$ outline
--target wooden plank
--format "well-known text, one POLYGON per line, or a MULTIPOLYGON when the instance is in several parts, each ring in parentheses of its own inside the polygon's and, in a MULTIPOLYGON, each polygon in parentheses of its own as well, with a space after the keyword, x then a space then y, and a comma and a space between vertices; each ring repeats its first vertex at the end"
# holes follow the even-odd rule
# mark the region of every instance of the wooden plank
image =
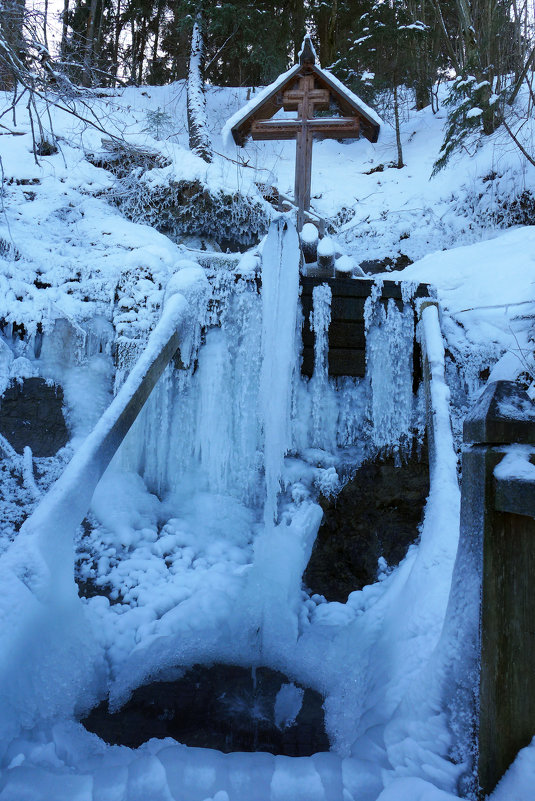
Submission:
MULTIPOLYGON (((342 297, 356 297, 367 298, 371 293, 372 288, 375 282, 371 279, 365 278, 353 278, 349 279, 337 278, 318 278, 301 276, 302 296, 312 295, 313 287, 326 283, 332 288, 333 296, 342 297)), ((402 299, 401 285, 402 281, 384 280, 380 297, 385 298, 402 299)), ((420 283, 413 297, 429 297, 429 291, 430 285, 425 283, 420 283)))
POLYGON ((343 320, 347 321, 356 320, 360 321, 364 320, 365 298, 345 297, 333 297, 331 303, 331 311, 332 319, 343 320))
MULTIPOLYGON (((299 103, 303 100, 303 88, 296 89, 292 88, 283 93, 282 100, 284 110, 289 111, 297 111, 299 103)), ((324 110, 328 110, 330 106, 330 94, 327 90, 321 89, 313 89, 309 91, 309 99, 313 104, 315 109, 324 110)))
POLYGON ((302 359, 301 374, 306 376, 311 377, 313 373, 314 361, 314 351, 313 347, 304 347, 303 350, 302 359))
POLYGON ((366 345, 366 339, 364 322, 358 321, 353 322, 332 320, 329 330, 329 346, 334 349, 339 348, 348 348, 365 349, 366 345))
POLYGON ((305 142, 304 165, 303 199, 302 207, 304 211, 308 211, 310 208, 311 190, 311 178, 312 158, 313 136, 309 128, 305 129, 305 142))
POLYGON ((509 478, 494 478, 495 500, 495 510, 503 512, 507 512, 519 515, 529 516, 535 519, 535 500, 534 483, 530 479, 526 479, 515 477, 509 478))
MULTIPOLYGON (((364 321, 364 315, 365 297, 333 297, 331 304, 331 319, 343 321, 364 321)), ((302 298, 302 307, 304 316, 308 317, 312 309, 312 297, 308 297, 302 298)))
POLYGON ((353 349, 334 349, 329 351, 329 374, 333 376, 365 377, 366 361, 365 350, 353 349))
MULTIPOLYGON (((365 336, 364 313, 366 300, 370 295, 375 282, 371 279, 329 279, 305 277, 301 277, 302 291, 301 301, 304 318, 302 337, 304 358, 302 371, 304 375, 312 375, 314 355, 313 353, 314 339, 313 333, 310 329, 309 319, 313 304, 313 288, 326 283, 331 287, 333 294, 331 306, 331 323, 329 329, 329 375, 361 377, 365 376, 365 336)), ((404 306, 401 281, 383 281, 380 301, 385 305, 392 298, 400 311, 404 306)), ((429 284, 419 284, 414 293, 414 297, 429 297, 429 284)))
POLYGON ((360 125, 359 120, 353 117, 342 117, 338 118, 315 118, 308 123, 308 127, 315 136, 317 135, 323 138, 357 138, 360 132, 360 125))
POLYGON ((320 135, 324 138, 352 138, 358 136, 360 129, 359 121, 354 118, 306 118, 296 120, 295 119, 281 119, 256 120, 251 123, 251 135, 254 140, 287 139, 292 139, 304 125, 313 135, 320 135))
POLYGON ((521 514, 501 513, 486 512, 492 517, 492 526, 484 542, 483 586, 482 595, 480 711, 479 743, 480 749, 479 772, 480 783, 485 795, 491 792, 515 758, 519 750, 529 745, 533 735, 535 720, 534 666, 535 662, 535 581, 535 519, 521 514))
POLYGON ((302 126, 300 122, 295 120, 271 120, 267 121, 253 121, 250 132, 253 140, 289 140, 293 139, 300 133, 302 126))
MULTIPOLYGON (((333 320, 330 325, 328 334, 329 348, 350 348, 365 349, 366 345, 365 328, 364 321, 341 321, 333 320)), ((303 326, 302 337, 304 347, 314 347, 314 334, 310 328, 307 318, 303 326)))
MULTIPOLYGON (((357 349, 331 349, 329 352, 329 375, 333 377, 343 376, 358 377, 364 377, 366 366, 365 350, 357 349)), ((302 374, 310 377, 313 373, 314 361, 314 353, 313 348, 303 348, 302 374)))

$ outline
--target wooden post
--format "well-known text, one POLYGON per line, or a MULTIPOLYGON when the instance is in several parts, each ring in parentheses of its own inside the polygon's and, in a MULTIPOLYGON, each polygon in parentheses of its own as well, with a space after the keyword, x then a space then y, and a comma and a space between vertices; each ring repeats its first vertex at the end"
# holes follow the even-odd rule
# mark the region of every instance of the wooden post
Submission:
MULTIPOLYGON (((478 732, 477 773, 482 798, 492 791, 521 748, 529 744, 535 732, 535 483, 528 478, 495 477, 495 469, 513 444, 535 445, 535 405, 514 381, 499 381, 488 386, 464 423, 464 437, 460 549, 470 550, 480 565, 475 565, 474 576, 480 576, 480 641, 479 696, 476 700, 475 716, 478 732)), ((478 631, 476 620, 472 630, 478 631)))
POLYGON ((314 224, 309 222, 303 226, 300 237, 301 245, 305 264, 312 264, 317 261, 318 239, 318 229, 314 224))
POLYGON ((336 251, 334 241, 329 237, 324 237, 319 243, 317 251, 317 263, 319 273, 331 278, 334 277, 334 270, 336 251))
POLYGON ((301 123, 300 128, 296 136, 296 164, 294 192, 298 209, 297 222, 297 231, 301 232, 304 222, 304 213, 310 209, 311 182, 313 135, 308 119, 314 115, 314 103, 308 98, 314 89, 314 75, 306 75, 302 80, 303 87, 301 100, 298 104, 298 119, 301 123))

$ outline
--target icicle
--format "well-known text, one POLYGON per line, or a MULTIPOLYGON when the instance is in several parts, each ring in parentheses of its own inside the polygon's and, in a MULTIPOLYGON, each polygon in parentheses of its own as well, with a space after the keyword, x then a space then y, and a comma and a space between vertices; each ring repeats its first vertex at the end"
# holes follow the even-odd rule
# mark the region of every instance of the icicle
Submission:
POLYGON ((331 310, 332 292, 329 284, 323 284, 313 288, 313 311, 311 312, 310 321, 311 328, 315 335, 314 360, 314 375, 324 382, 328 380, 328 334, 331 318, 331 310))
POLYGON ((414 314, 411 306, 405 307, 403 311, 399 311, 394 301, 390 298, 386 312, 381 303, 377 305, 375 315, 366 340, 366 353, 367 371, 371 381, 372 396, 371 405, 372 439, 377 448, 397 451, 409 442, 412 418, 413 399, 412 390, 412 360, 414 329, 414 314))
POLYGON ((234 495, 247 505, 259 501, 259 428, 257 414, 262 322, 261 301, 254 283, 243 280, 236 282, 235 273, 222 271, 213 281, 211 305, 207 315, 201 303, 196 316, 208 329, 205 345, 198 347, 197 327, 192 328, 191 351, 188 342, 181 350, 181 362, 188 361, 188 367, 168 367, 121 448, 121 468, 141 473, 150 490, 163 497, 169 492, 181 494, 191 485, 212 492, 234 495))
POLYGON ((291 380, 296 361, 296 348, 295 337, 299 281, 299 267, 300 255, 298 235, 294 227, 281 217, 271 225, 263 251, 262 282, 263 325, 262 334, 262 364, 260 388, 260 405, 264 428, 264 456, 266 491, 264 514, 266 528, 271 529, 276 519, 276 505, 284 456, 289 446, 291 380))
POLYGON ((201 467, 208 480, 210 490, 223 493, 228 487, 228 474, 232 464, 232 445, 231 434, 232 412, 231 405, 232 401, 229 377, 229 357, 226 339, 221 329, 215 328, 207 332, 206 343, 199 355, 198 381, 200 386, 198 412, 196 444, 196 452, 200 460, 201 467))
POLYGON ((26 488, 30 493, 34 499, 38 499, 41 497, 41 493, 35 481, 33 465, 33 456, 31 448, 29 446, 25 446, 23 451, 22 464, 23 481, 26 488))
POLYGON ((313 310, 310 317, 310 325, 314 335, 314 372, 310 384, 312 408, 312 446, 326 449, 336 449, 336 428, 337 416, 336 401, 333 388, 329 385, 328 368, 328 353, 329 349, 328 334, 331 318, 331 310, 332 292, 328 283, 313 288, 313 310))

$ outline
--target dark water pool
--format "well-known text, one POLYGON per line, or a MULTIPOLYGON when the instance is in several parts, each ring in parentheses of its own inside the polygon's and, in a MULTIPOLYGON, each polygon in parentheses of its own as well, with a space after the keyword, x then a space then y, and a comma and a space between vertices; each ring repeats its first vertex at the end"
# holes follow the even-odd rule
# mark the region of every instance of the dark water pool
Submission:
POLYGON ((121 744, 136 748, 151 738, 171 737, 186 745, 216 749, 226 753, 237 751, 262 751, 290 756, 308 756, 316 752, 329 750, 329 741, 325 732, 322 698, 317 692, 301 686, 281 673, 265 667, 251 669, 230 665, 197 666, 190 669, 181 679, 171 682, 154 682, 137 689, 124 707, 111 715, 105 701, 93 710, 82 722, 88 730, 97 734, 109 744, 121 744))

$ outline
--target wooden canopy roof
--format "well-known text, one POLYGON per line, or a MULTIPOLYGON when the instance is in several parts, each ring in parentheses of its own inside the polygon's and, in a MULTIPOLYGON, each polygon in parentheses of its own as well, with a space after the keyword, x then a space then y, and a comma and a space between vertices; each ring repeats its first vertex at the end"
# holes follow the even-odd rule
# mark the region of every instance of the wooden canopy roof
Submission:
MULTIPOLYGON (((316 65, 315 53, 310 39, 308 35, 304 40, 298 63, 287 72, 282 75, 272 84, 262 91, 256 100, 254 99, 232 118, 228 124, 234 140, 238 146, 243 146, 252 132, 253 124, 257 121, 270 119, 281 109, 288 111, 297 110, 297 106, 289 101, 293 89, 298 87, 301 79, 307 76, 312 76, 317 90, 329 93, 329 99, 337 104, 343 116, 347 118, 353 118, 358 121, 358 128, 365 137, 373 143, 377 142, 381 122, 377 115, 362 101, 335 78, 332 74, 316 65)), ((328 107, 318 105, 319 109, 328 110, 328 107)))

